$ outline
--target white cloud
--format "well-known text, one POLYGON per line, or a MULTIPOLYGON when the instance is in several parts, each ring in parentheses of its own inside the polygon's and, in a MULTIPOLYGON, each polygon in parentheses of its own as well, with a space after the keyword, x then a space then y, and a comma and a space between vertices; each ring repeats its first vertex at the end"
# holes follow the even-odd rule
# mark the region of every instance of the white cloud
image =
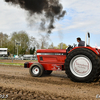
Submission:
MULTIPOLYGON (((85 32, 90 31, 88 32, 100 34, 99 32, 100 30, 100 1, 98 0, 83 0, 85 1, 79 0, 60 0, 62 3, 67 12, 67 14, 64 19, 59 22, 56 22, 55 24, 56 28, 53 31, 53 33, 57 32, 58 33, 63 33, 63 32, 67 33, 73 31, 85 32)), ((27 14, 26 11, 23 10, 18 7, 11 6, 6 3, 2 0, 0 0, 0 32, 9 33, 9 34, 13 32, 13 31, 17 31, 24 30, 30 34, 30 35, 37 36, 37 33, 41 33, 40 32, 36 26, 37 25, 32 25, 34 26, 30 28, 28 25, 26 18, 27 18, 27 14)), ((59 37, 58 35, 57 39, 59 37)))
POLYGON ((69 30, 75 30, 73 29, 77 30, 81 30, 82 32, 84 31, 88 32, 86 31, 90 31, 91 33, 95 33, 100 34, 99 32, 100 30, 100 1, 98 0, 90 0, 86 1, 88 0, 81 1, 83 0, 78 1, 80 0, 61 0, 64 7, 65 10, 66 8, 67 13, 66 20, 65 18, 65 23, 63 27, 66 27, 61 29, 63 29, 66 30, 64 29, 69 30))
POLYGON ((32 28, 28 26, 27 19, 27 12, 24 10, 18 7, 19 6, 16 7, 8 4, 3 1, 0 0, 0 32, 3 32, 9 34, 15 31, 18 31, 16 32, 23 30, 30 34, 32 37, 32 35, 37 36, 38 30, 38 29, 32 27, 32 28))

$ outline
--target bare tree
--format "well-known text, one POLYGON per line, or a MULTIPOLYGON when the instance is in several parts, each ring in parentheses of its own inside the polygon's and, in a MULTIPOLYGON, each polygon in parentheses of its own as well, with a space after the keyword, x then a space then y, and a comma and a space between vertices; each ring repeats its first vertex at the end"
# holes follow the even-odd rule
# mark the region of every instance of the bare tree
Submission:
POLYGON ((41 45, 41 49, 47 49, 49 45, 48 41, 49 39, 50 41, 49 36, 39 35, 41 36, 39 44, 41 45))
POLYGON ((8 41, 8 35, 1 32, 0 33, 0 47, 3 48, 7 48, 8 44, 9 39, 8 41))

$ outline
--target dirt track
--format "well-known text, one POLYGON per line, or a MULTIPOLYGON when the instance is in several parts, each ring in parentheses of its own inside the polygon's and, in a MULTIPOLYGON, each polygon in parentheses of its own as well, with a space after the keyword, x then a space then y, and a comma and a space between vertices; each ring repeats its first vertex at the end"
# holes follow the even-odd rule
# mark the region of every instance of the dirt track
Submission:
POLYGON ((100 94, 100 82, 92 83, 77 83, 73 82, 68 79, 66 74, 64 73, 66 72, 54 72, 49 76, 44 76, 39 78, 33 77, 31 77, 29 73, 29 69, 24 69, 23 67, 11 66, 0 65, 0 94, 3 95, 8 95, 8 96, 7 100, 99 100, 95 98, 97 94, 100 94))

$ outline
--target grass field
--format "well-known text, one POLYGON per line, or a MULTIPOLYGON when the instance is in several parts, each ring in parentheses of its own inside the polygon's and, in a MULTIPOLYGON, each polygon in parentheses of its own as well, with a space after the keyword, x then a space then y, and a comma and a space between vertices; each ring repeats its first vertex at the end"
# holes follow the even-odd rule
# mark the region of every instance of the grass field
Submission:
POLYGON ((0 65, 11 65, 24 66, 24 63, 27 62, 39 62, 36 60, 12 60, 14 61, 10 60, 0 60, 0 65))
POLYGON ((12 63, 0 62, 1 65, 15 65, 20 66, 24 66, 24 62, 23 64, 19 63, 12 63))

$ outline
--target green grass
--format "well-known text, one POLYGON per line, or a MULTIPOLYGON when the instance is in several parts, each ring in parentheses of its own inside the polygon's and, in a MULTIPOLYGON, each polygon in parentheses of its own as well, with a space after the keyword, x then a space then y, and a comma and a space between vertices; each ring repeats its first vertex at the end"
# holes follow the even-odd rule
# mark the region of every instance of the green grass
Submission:
POLYGON ((10 63, 0 62, 0 65, 15 65, 20 66, 24 66, 24 64, 18 63, 10 63))

